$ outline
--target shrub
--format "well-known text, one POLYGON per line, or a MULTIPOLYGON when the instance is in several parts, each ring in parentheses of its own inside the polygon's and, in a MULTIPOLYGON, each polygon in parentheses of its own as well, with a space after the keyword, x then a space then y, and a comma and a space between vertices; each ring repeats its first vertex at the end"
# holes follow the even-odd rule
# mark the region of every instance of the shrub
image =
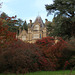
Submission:
MULTIPOLYGON (((16 72, 16 71, 20 72, 24 71, 22 72, 27 72, 41 70, 49 70, 49 63, 47 59, 48 58, 45 58, 43 54, 36 45, 27 43, 25 43, 20 40, 17 41, 16 38, 16 33, 15 33, 8 31, 8 29, 9 27, 5 24, 3 22, 4 19, 0 18, 0 72, 4 72, 7 71, 12 72, 16 72)), ((8 22, 12 19, 16 18, 16 16, 14 17, 7 17, 6 23, 7 22, 8 22)), ((16 23, 16 20, 15 21, 16 23)))
POLYGON ((73 37, 71 37, 70 40, 66 41, 69 43, 66 45, 66 47, 63 52, 65 56, 63 57, 68 58, 70 64, 69 64, 67 68, 72 69, 74 66, 75 68, 75 38, 73 37), (65 51, 66 51, 66 52, 65 53, 65 51))
POLYGON ((11 44, 6 48, 4 48, 2 54, 0 56, 0 72, 6 72, 4 71, 14 72, 18 71, 19 72, 24 72, 22 71, 26 72, 29 72, 41 70, 49 70, 49 63, 47 59, 48 58, 45 58, 43 54, 38 47, 34 44, 24 43, 23 41, 19 40, 11 44))
POLYGON ((66 45, 64 45, 68 43, 66 42, 61 38, 56 38, 59 40, 56 44, 55 41, 56 40, 52 37, 46 37, 40 40, 36 41, 36 45, 37 44, 39 48, 41 48, 43 53, 46 58, 48 58, 48 59, 50 62, 50 66, 51 70, 55 70, 62 69, 64 65, 64 64, 67 59, 64 58, 64 56, 63 51, 65 47, 66 49, 66 45))

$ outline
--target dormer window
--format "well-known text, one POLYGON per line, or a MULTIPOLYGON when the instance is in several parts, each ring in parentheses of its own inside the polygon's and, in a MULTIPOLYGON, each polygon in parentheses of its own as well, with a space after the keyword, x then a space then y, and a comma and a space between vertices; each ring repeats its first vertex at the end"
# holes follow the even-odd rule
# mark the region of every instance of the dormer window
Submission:
POLYGON ((34 28, 34 30, 39 30, 39 25, 35 25, 34 28))

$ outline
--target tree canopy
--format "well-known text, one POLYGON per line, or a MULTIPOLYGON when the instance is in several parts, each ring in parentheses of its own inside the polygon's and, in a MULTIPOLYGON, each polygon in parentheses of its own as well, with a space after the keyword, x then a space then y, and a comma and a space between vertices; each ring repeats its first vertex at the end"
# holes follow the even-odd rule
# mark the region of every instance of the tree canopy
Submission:
MULTIPOLYGON (((49 15, 53 13, 54 13, 54 16, 56 20, 55 23, 57 29, 58 26, 59 29, 57 30, 61 29, 59 30, 63 30, 64 35, 68 34, 66 35, 70 36, 68 37, 75 36, 75 0, 53 0, 53 4, 47 5, 46 4, 46 9, 48 12, 47 16, 48 15, 49 15), (58 24, 58 25, 57 26, 57 24, 58 24), (61 28, 60 29, 60 27, 61 27, 61 28), (69 32, 68 33, 68 31, 69 31, 69 32)), ((58 34, 59 36, 59 31, 57 32, 58 34)), ((60 34, 62 35, 61 31, 60 34)))
POLYGON ((16 16, 9 17, 5 12, 1 13, 0 18, 1 21, 2 19, 3 25, 4 26, 8 25, 9 26, 8 31, 15 32, 17 32, 18 28, 16 25, 17 24, 17 20, 16 19, 15 20, 16 16))
POLYGON ((24 20, 23 26, 26 31, 28 30, 27 22, 25 21, 24 20))
POLYGON ((49 5, 46 5, 46 10, 48 10, 48 14, 53 13, 57 14, 58 15, 65 15, 66 17, 70 17, 71 18, 75 17, 75 0, 53 0, 53 4, 49 5))

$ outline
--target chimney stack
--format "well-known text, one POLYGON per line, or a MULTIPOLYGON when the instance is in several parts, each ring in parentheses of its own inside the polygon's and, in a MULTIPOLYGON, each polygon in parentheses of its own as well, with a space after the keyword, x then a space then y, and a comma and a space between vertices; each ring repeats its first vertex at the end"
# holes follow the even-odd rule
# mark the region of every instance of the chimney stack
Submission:
POLYGON ((32 24, 32 20, 30 20, 30 24, 32 24))
POLYGON ((45 19, 45 23, 47 23, 47 21, 49 20, 45 19))

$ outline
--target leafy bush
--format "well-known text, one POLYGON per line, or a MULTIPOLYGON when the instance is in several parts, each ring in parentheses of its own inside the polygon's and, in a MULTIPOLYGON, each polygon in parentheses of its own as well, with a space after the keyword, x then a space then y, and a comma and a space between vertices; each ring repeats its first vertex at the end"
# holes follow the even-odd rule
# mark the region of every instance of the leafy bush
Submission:
POLYGON ((55 70, 62 69, 64 65, 64 64, 67 59, 64 58, 65 55, 63 53, 64 48, 66 48, 66 45, 64 45, 68 43, 66 42, 61 38, 57 38, 58 40, 57 44, 56 42, 55 44, 55 39, 52 37, 46 37, 40 40, 36 41, 36 45, 37 44, 39 48, 41 48, 43 53, 46 58, 48 58, 48 59, 50 62, 50 66, 51 70, 55 70))
POLYGON ((27 72, 42 70, 49 70, 50 66, 49 68, 49 63, 47 59, 48 58, 45 58, 43 54, 38 47, 34 44, 25 43, 20 40, 17 41, 9 45, 7 48, 3 49, 3 51, 0 56, 0 72, 6 72, 4 71, 14 72, 18 71, 19 72, 24 72, 22 71, 27 72))
POLYGON ((65 58, 69 58, 69 62, 70 64, 68 66, 69 69, 73 69, 71 68, 75 67, 75 38, 73 37, 71 37, 70 40, 67 41, 68 43, 66 47, 63 52, 65 53, 65 57, 65 58), (66 51, 67 52, 65 52, 65 51, 66 51))
MULTIPOLYGON (((28 72, 32 71, 45 70, 49 70, 49 63, 47 59, 45 58, 43 54, 37 46, 33 44, 25 43, 23 41, 19 40, 17 42, 16 37, 16 33, 15 33, 8 31, 9 27, 5 24, 3 22, 4 19, 0 18, 0 72, 6 72, 4 71, 14 72, 18 71, 19 72, 28 72)), ((7 23, 12 19, 16 18, 16 16, 14 17, 7 17, 6 23, 7 21, 7 23)))

